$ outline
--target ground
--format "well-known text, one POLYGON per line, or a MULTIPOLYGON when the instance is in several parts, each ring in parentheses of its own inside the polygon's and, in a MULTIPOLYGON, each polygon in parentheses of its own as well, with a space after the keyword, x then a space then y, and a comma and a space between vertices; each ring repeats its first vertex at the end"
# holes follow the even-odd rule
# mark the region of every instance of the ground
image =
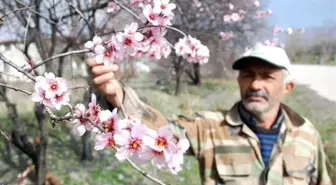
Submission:
MULTIPOLYGON (((100 151, 95 153, 95 157, 92 161, 80 162, 78 152, 80 149, 80 138, 71 136, 69 126, 62 125, 58 125, 54 128, 50 128, 50 147, 48 151, 49 165, 49 170, 62 184, 71 185, 95 184, 106 185, 131 184, 135 185, 140 184, 153 184, 139 174, 127 164, 120 164, 113 156, 113 152, 109 150, 100 151)), ((140 76, 128 83, 136 90, 140 97, 159 110, 167 116, 171 116, 177 114, 190 114, 196 111, 221 108, 228 109, 239 99, 238 87, 236 81, 210 80, 212 79, 205 80, 200 87, 190 86, 183 88, 181 95, 177 97, 170 94, 171 88, 155 86, 153 81, 144 83, 143 77, 140 76)), ((335 166, 336 162, 335 148, 336 138, 336 125, 335 104, 319 95, 305 86, 298 85, 290 96, 284 100, 284 102, 303 115, 310 119, 319 131, 326 145, 326 149, 331 165, 335 166)), ((184 170, 177 176, 164 172, 160 172, 149 165, 143 167, 151 174, 159 177, 165 182, 169 184, 185 184, 196 185, 200 184, 197 161, 192 157, 187 157, 183 166, 184 170)), ((3 175, 1 173, 9 167, 5 163, 4 159, 0 156, 0 182, 11 179, 24 170, 24 166, 19 167, 20 169, 9 168, 11 169, 3 175)), ((0 128, 6 131, 10 129, 10 124, 5 115, 0 119, 0 128)), ((32 123, 35 121, 31 113, 22 111, 21 116, 32 123)), ((35 124, 28 124, 28 131, 30 135, 37 135, 37 128, 35 124)), ((5 147, 4 142, 0 142, 0 150, 5 147)), ((335 170, 330 172, 335 175, 335 170)), ((4 113, 3 108, 0 112, 4 113)), ((16 159, 17 155, 12 157, 16 159)), ((19 99, 17 95, 15 99, 19 99)))

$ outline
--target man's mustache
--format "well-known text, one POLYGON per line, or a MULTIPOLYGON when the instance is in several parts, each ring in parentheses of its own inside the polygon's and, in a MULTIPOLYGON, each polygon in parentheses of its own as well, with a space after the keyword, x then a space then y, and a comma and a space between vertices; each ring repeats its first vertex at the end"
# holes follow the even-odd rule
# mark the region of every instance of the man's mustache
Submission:
POLYGON ((251 96, 258 97, 262 97, 266 99, 267 101, 269 97, 268 93, 262 90, 257 91, 249 90, 246 94, 245 92, 244 98, 247 98, 251 96))

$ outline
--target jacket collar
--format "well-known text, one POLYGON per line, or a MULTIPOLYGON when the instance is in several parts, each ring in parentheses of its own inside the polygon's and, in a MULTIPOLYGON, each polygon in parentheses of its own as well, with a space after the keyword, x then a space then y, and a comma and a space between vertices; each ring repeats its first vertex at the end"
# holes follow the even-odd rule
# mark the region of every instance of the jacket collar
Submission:
MULTIPOLYGON (((295 127, 299 127, 305 123, 305 119, 303 118, 297 113, 286 105, 282 103, 281 102, 281 107, 282 107, 284 111, 284 115, 287 121, 286 122, 286 127, 289 128, 295 127)), ((239 126, 244 124, 244 122, 242 121, 238 111, 239 102, 237 102, 228 112, 225 117, 226 122, 230 125, 233 126, 239 126)))

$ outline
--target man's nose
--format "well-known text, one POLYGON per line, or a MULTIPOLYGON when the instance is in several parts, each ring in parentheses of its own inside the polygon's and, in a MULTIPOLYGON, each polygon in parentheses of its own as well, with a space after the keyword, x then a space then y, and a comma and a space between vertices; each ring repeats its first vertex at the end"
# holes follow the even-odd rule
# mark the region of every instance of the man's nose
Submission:
POLYGON ((254 90, 259 90, 263 88, 263 82, 264 84, 263 80, 257 77, 256 78, 255 77, 251 83, 251 89, 254 90))

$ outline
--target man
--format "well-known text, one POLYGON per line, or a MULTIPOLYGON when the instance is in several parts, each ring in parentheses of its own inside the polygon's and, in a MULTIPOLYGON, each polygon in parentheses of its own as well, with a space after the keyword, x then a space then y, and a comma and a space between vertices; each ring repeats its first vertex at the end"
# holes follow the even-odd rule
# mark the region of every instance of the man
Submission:
POLYGON ((241 101, 237 102, 229 111, 212 112, 208 111, 197 113, 193 118, 180 116, 169 121, 158 111, 140 101, 135 92, 129 87, 123 85, 113 77, 118 70, 117 66, 106 67, 93 61, 88 62, 93 75, 93 81, 97 88, 103 95, 101 99, 102 106, 111 108, 115 107, 119 108, 122 103, 127 114, 141 117, 142 121, 150 127, 156 129, 163 125, 170 124, 174 131, 178 132, 185 128, 191 145, 189 153, 195 156, 199 162, 202 184, 209 185, 222 184, 231 185, 257 185, 261 184, 274 185, 287 184, 300 185, 326 185, 331 183, 326 166, 326 158, 320 136, 312 124, 285 105, 281 103, 282 99, 292 91, 294 85, 290 78, 290 62, 284 50, 280 48, 261 45, 257 45, 232 64, 234 69, 239 71, 238 81, 241 94, 241 101))

